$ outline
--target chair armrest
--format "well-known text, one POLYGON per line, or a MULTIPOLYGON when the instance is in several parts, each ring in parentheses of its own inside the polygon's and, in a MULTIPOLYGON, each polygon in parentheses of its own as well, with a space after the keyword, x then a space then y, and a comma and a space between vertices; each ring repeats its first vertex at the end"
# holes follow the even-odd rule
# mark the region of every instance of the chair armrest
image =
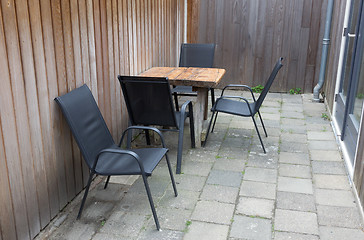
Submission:
POLYGON ((223 94, 226 88, 234 88, 238 87, 241 88, 245 88, 249 90, 252 96, 254 102, 256 102, 256 100, 252 90, 250 86, 244 85, 234 84, 230 84, 226 86, 225 86, 222 91, 221 96, 223 96, 223 94))
POLYGON ((151 130, 155 132, 160 136, 161 140, 161 141, 163 148, 166 148, 164 138, 161 132, 157 128, 145 126, 131 126, 127 128, 123 133, 118 146, 120 147, 122 143, 126 133, 130 130, 134 129, 147 130, 151 130))
POLYGON ((212 110, 214 110, 214 109, 217 105, 218 101, 222 99, 227 99, 231 98, 240 99, 246 102, 246 103, 251 114, 252 114, 252 110, 251 110, 249 101, 245 98, 240 96, 232 96, 224 95, 226 96, 222 96, 216 100, 215 105, 214 105, 212 110))
POLYGON ((119 154, 123 155, 124 154, 132 156, 137 162, 141 170, 142 174, 145 174, 144 168, 142 164, 141 165, 140 157, 134 152, 129 150, 115 149, 111 148, 107 148, 102 150, 98 153, 95 161, 93 165, 91 170, 94 171, 95 171, 97 164, 99 160, 100 155, 104 154, 105 153, 110 153, 119 154))
POLYGON ((184 114, 186 111, 187 106, 189 106, 189 111, 192 112, 192 102, 189 100, 186 101, 186 103, 185 101, 181 107, 181 111, 180 109, 181 115, 185 115, 184 114))

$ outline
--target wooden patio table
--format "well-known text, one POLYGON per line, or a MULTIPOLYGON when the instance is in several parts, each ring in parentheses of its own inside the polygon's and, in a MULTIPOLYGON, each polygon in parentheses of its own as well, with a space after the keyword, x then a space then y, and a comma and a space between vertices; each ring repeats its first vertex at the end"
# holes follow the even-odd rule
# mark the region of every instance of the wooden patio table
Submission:
POLYGON ((197 91, 197 99, 193 109, 195 130, 196 147, 201 147, 201 135, 204 123, 207 118, 208 93, 208 89, 211 88, 216 87, 225 73, 225 69, 213 68, 205 68, 183 67, 154 67, 140 74, 140 76, 157 77, 167 77, 170 84, 174 85, 193 86, 193 91, 197 91))

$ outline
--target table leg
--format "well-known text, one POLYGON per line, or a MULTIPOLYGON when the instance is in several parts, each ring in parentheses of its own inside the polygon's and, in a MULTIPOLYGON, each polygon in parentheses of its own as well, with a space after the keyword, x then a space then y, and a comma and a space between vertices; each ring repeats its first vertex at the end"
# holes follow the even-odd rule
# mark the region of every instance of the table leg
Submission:
POLYGON ((194 106, 194 119, 195 133, 196 147, 201 147, 201 135, 205 116, 205 112, 207 101, 208 88, 202 88, 196 87, 194 91, 197 91, 197 98, 196 102, 194 106))

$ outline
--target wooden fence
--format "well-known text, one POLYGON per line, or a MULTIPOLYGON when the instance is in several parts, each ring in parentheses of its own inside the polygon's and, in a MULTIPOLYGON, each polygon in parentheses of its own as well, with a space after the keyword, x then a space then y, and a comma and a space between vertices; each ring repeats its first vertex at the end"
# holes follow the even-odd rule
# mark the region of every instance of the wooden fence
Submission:
POLYGON ((284 57, 284 65, 276 81, 270 90, 278 92, 287 92, 293 88, 300 88, 305 92, 312 92, 314 86, 318 80, 322 40, 326 10, 327 0, 228 0, 197 0, 193 2, 194 6, 190 9, 189 14, 192 18, 189 38, 190 42, 209 43, 215 43, 217 47, 215 55, 215 66, 225 68, 227 72, 221 84, 238 83, 254 86, 260 84, 264 85, 278 57, 284 57))
POLYGON ((8 0, 0 0, 0 107, 0 239, 31 239, 39 233, 61 209, 79 193, 85 185, 88 175, 87 168, 81 160, 81 155, 71 133, 53 99, 58 96, 86 83, 92 91, 96 99, 114 138, 117 139, 127 123, 126 113, 119 84, 116 78, 117 74, 136 74, 153 66, 176 66, 180 43, 183 39, 184 7, 184 0, 8 0))

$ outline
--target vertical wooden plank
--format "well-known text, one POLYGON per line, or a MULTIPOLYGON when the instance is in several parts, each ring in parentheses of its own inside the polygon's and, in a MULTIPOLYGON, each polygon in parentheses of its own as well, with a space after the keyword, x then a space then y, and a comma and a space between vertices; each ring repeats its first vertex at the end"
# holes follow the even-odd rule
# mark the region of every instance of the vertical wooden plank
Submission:
MULTIPOLYGON (((90 89, 92 89, 90 85, 91 80, 90 77, 90 69, 89 46, 88 42, 89 36, 88 37, 87 16, 86 4, 85 0, 79 0, 78 3, 79 26, 80 38, 80 47, 81 55, 82 63, 81 61, 82 69, 82 84, 86 84, 88 85, 90 89)), ((81 164, 82 166, 82 173, 83 187, 87 186, 87 182, 89 177, 89 169, 85 161, 84 162, 82 158, 81 164)))
POLYGON ((101 112, 104 118, 106 114, 105 109, 105 104, 103 84, 103 60, 102 47, 101 26, 101 19, 100 4, 100 0, 94 0, 93 3, 94 22, 95 40, 95 48, 96 68, 97 78, 98 100, 98 104, 101 112))
POLYGON ((108 57, 108 61, 109 63, 107 71, 108 71, 108 78, 104 79, 106 85, 107 84, 108 85, 110 96, 110 109, 111 111, 109 116, 111 119, 111 127, 110 129, 113 136, 115 138, 117 130, 116 123, 116 114, 114 110, 115 104, 115 85, 113 81, 110 79, 113 79, 115 75, 114 64, 114 56, 113 33, 112 11, 112 1, 108 0, 106 2, 106 25, 108 49, 107 53, 108 57))
MULTIPOLYGON (((0 35, 1 51, 8 59, 9 63, 3 62, 1 70, 2 84, 0 97, 2 105, 0 109, 1 113, 0 115, 3 129, 4 138, 4 144, 6 153, 9 172, 9 178, 15 216, 15 224, 17 231, 17 237, 21 239, 30 239, 30 232, 27 215, 27 206, 22 175, 22 169, 21 158, 19 150, 19 140, 17 134, 17 124, 14 109, 18 104, 14 102, 11 83, 17 80, 18 82, 23 80, 22 71, 15 71, 15 66, 21 66, 19 43, 17 32, 13 30, 18 29, 16 23, 16 19, 14 1, 9 1, 1 0, 1 6, 3 15, 0 19, 1 27, 0 35), (9 79, 11 75, 13 79, 9 79), (1 21, 3 18, 4 22, 1 21)), ((26 112, 22 106, 18 106, 22 109, 26 112)), ((2 57, 0 61, 5 61, 2 57)), ((29 142, 30 137, 29 136, 27 143, 29 142)))
MULTIPOLYGON (((53 176, 56 176, 56 170, 54 164, 55 154, 53 139, 53 132, 50 119, 50 111, 48 90, 46 65, 43 40, 41 16, 39 1, 29 1, 30 20, 32 32, 32 38, 34 53, 33 52, 36 75, 36 78, 34 84, 35 95, 38 90, 38 99, 40 112, 35 114, 40 115, 41 125, 33 127, 36 132, 41 135, 43 146, 39 151, 43 151, 44 156, 41 158, 36 157, 34 160, 34 165, 36 172, 37 185, 39 186, 38 193, 42 228, 46 226, 51 218, 57 214, 59 210, 59 201, 57 179, 53 176), (49 199, 45 196, 49 195, 49 199)), ((35 118, 33 115, 34 113, 30 114, 30 118, 35 118)), ((31 103, 35 103, 33 99, 31 103)))
MULTIPOLYGON (((52 82, 58 86, 58 93, 56 87, 52 88, 55 95, 62 95, 66 93, 68 88, 67 79, 73 76, 73 70, 66 67, 66 59, 74 60, 68 55, 71 53, 70 49, 72 45, 70 37, 63 31, 63 27, 70 25, 70 20, 67 14, 66 2, 62 0, 62 8, 61 5, 61 0, 52 0, 51 3, 53 28, 55 55, 55 61, 57 64, 56 71, 57 69, 57 79, 48 79, 49 85, 52 82)), ((53 109, 54 119, 57 119, 53 126, 58 126, 58 131, 55 131, 55 140, 57 155, 57 160, 59 172, 64 171, 65 173, 65 180, 67 195, 67 201, 70 201, 75 196, 74 169, 73 171, 72 148, 69 142, 70 142, 71 137, 69 129, 65 120, 62 116, 60 109, 55 106, 53 102, 53 109)))
MULTIPOLYGON (((11 192, 9 182, 9 178, 4 146, 1 122, 0 118, 0 193, 1 191, 0 198, 0 235, 4 239, 16 239, 16 232, 15 225, 13 208, 11 204, 12 200, 11 197, 11 192)), ((1 65, 4 66, 6 65, 1 65)))
POLYGON ((135 15, 136 10, 135 1, 129 0, 128 1, 128 12, 130 15, 128 16, 128 20, 129 32, 131 29, 131 33, 129 33, 129 46, 132 46, 131 51, 129 51, 130 55, 130 62, 131 68, 130 66, 131 71, 130 74, 132 75, 137 74, 137 67, 138 63, 136 59, 138 45, 136 41, 137 41, 136 26, 136 13, 135 15))
POLYGON ((101 37, 102 47, 101 47, 103 63, 103 76, 102 81, 103 85, 104 109, 105 107, 104 117, 109 129, 112 129, 111 106, 110 87, 108 79, 109 79, 109 56, 108 52, 109 48, 108 43, 108 36, 107 15, 106 0, 100 0, 100 4, 101 28, 101 37))
POLYGON ((122 33, 123 45, 122 49, 123 49, 121 57, 122 60, 123 58, 124 64, 124 71, 121 73, 126 75, 130 74, 130 60, 129 49, 130 51, 129 43, 128 39, 130 30, 128 24, 128 14, 129 16, 128 8, 128 4, 127 0, 122 0, 122 33))
POLYGON ((86 12, 87 21, 86 19, 87 25, 88 39, 89 57, 90 77, 90 81, 89 86, 91 90, 96 101, 97 103, 98 101, 98 96, 97 75, 96 56, 95 35, 95 29, 93 9, 93 1, 86 1, 86 12))
POLYGON ((21 219, 22 211, 26 211, 24 200, 24 195, 20 181, 10 183, 13 179, 12 175, 15 167, 19 174, 20 170, 20 166, 16 133, 14 129, 15 116, 14 116, 10 85, 10 75, 6 49, 4 31, 2 19, 2 5, 0 5, 0 55, 4 57, 0 57, 0 77, 2 80, 2 86, 0 89, 0 101, 1 105, 0 112, 0 193, 0 216, 1 234, 4 239, 16 239, 16 237, 30 237, 26 229, 20 229, 20 231, 16 232, 16 227, 27 226, 26 219, 21 219), (10 164, 7 163, 8 159, 11 159, 10 164), (12 191, 20 191, 18 192, 10 192, 12 191), (15 198, 20 196, 20 199, 15 198))
MULTIPOLYGON (((41 59, 45 62, 47 79, 45 84, 48 86, 48 97, 47 101, 50 112, 50 127, 47 138, 53 139, 50 142, 51 151, 53 152, 53 156, 50 160, 53 173, 47 174, 47 178, 56 176, 56 180, 58 188, 58 199, 59 205, 57 211, 55 214, 67 204, 67 197, 66 174, 65 174, 63 150, 60 149, 61 143, 61 139, 59 130, 60 124, 60 117, 56 104, 51 100, 58 96, 57 73, 57 66, 62 63, 56 63, 55 46, 52 22, 52 12, 50 0, 41 0, 41 16, 43 33, 44 51, 45 59, 41 59)), ((63 47, 63 36, 62 39, 62 45, 63 47)), ((64 65, 64 57, 62 62, 64 65)), ((51 207, 51 209, 55 209, 55 207, 51 207)), ((53 211, 50 216, 53 216, 53 211)), ((56 201, 52 204, 58 203, 56 201)), ((50 187, 49 183, 48 189, 50 187)), ((43 228, 43 223, 41 222, 43 228)), ((52 181, 48 182, 52 183, 52 181)))
MULTIPOLYGON (((28 5, 15 0, 16 5, 14 15, 14 20, 18 22, 18 27, 19 39, 13 39, 13 41, 19 41, 20 50, 14 48, 17 52, 14 52, 18 58, 16 65, 10 65, 11 72, 19 71, 18 77, 12 79, 13 96, 16 109, 16 113, 19 143, 22 162, 23 179, 25 192, 30 233, 31 239, 39 232, 40 228, 39 207, 37 199, 37 192, 33 164, 40 159, 41 163, 44 159, 41 133, 38 129, 40 129, 39 109, 37 97, 37 93, 35 80, 34 63, 32 47, 28 9, 28 5), (23 66, 24 74, 15 66, 23 66), (27 82, 24 81, 26 76, 27 82), (19 50, 20 55, 17 55, 19 50)), ((5 30, 7 35, 8 31, 5 30)), ((12 31, 17 28, 13 28, 12 31)))
MULTIPOLYGON (((72 25, 71 30, 73 42, 73 46, 75 70, 75 87, 79 87, 84 84, 83 79, 82 63, 81 46, 79 18, 78 6, 77 1, 70 1, 70 9, 72 25)), ((74 138, 72 138, 73 151, 73 155, 75 175, 75 186, 76 192, 80 192, 83 188, 82 160, 80 151, 76 142, 74 138)))
POLYGON ((111 83, 113 86, 115 94, 115 105, 113 105, 113 111, 115 115, 115 122, 116 130, 115 135, 114 137, 117 142, 121 136, 121 107, 120 90, 120 86, 118 82, 117 77, 120 73, 120 63, 121 59, 119 57, 120 55, 119 42, 121 42, 119 39, 119 34, 118 30, 119 28, 118 7, 117 0, 113 0, 112 3, 112 24, 113 34, 114 56, 114 73, 111 77, 110 79, 111 83))

